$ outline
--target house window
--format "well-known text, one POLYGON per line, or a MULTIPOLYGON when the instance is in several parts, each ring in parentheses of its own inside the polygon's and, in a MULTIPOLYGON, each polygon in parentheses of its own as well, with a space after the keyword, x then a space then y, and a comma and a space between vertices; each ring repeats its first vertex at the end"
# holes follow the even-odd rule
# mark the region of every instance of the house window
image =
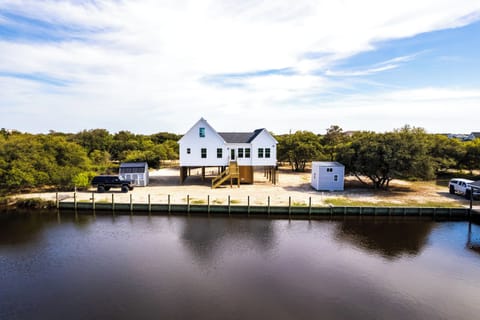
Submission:
POLYGON ((239 148, 238 151, 238 158, 243 158, 244 156, 244 150, 243 148, 239 148))
POLYGON ((326 171, 329 172, 333 172, 333 168, 327 168, 326 171))
POLYGON ((205 136, 205 129, 204 127, 200 127, 199 130, 199 137, 204 138, 205 136))
POLYGON ((265 148, 265 158, 270 158, 270 148, 265 148))
POLYGON ((217 148, 217 158, 222 158, 223 156, 223 149, 221 148, 217 148))
POLYGON ((245 148, 245 158, 250 158, 250 148, 245 148))
POLYGON ((336 182, 338 181, 338 175, 334 175, 333 179, 334 178, 333 180, 336 182))
POLYGON ((191 154, 191 148, 187 148, 186 150, 187 154, 191 154))
POLYGON ((264 149, 262 148, 258 148, 258 158, 263 158, 264 156, 264 149))
POLYGON ((201 148, 201 158, 207 158, 207 149, 205 148, 201 148))

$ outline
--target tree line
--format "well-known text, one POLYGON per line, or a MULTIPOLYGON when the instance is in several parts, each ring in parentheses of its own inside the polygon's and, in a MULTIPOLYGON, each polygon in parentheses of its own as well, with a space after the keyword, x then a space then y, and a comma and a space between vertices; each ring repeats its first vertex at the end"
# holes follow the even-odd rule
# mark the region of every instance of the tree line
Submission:
POLYGON ((158 168, 163 160, 178 159, 178 145, 176 141, 181 137, 175 134, 162 132, 151 135, 134 134, 128 131, 123 131, 113 134, 104 129, 85 130, 75 134, 56 132, 52 131, 48 134, 32 134, 0 129, 0 194, 10 193, 26 189, 44 188, 50 186, 57 189, 69 189, 75 186, 82 187, 88 186, 93 176, 100 173, 117 173, 118 162, 147 161, 150 167, 158 168))
POLYGON ((364 131, 347 134, 338 126, 331 126, 324 135, 318 135, 308 131, 298 131, 292 134, 280 135, 276 137, 279 142, 278 149, 278 160, 288 162, 294 171, 304 171, 307 163, 313 160, 324 161, 338 161, 345 165, 346 173, 354 175, 362 182, 369 183, 376 188, 388 188, 391 179, 399 179, 430 180, 450 170, 468 170, 473 175, 473 170, 480 169, 480 138, 472 141, 461 141, 457 139, 451 139, 444 135, 438 134, 427 134, 424 129, 406 126, 391 132, 379 133, 364 131))
MULTIPOLYGON (((376 188, 388 188, 390 181, 399 178, 406 179, 429 180, 452 169, 473 171, 480 168, 480 139, 466 142, 436 134, 427 134, 424 129, 406 126, 386 133, 378 133, 366 131, 347 134, 338 126, 334 125, 327 129, 325 134, 321 135, 308 131, 298 131, 292 134, 274 135, 278 141, 277 160, 288 163, 294 171, 305 171, 307 164, 311 161, 338 161, 345 165, 346 173, 354 175, 363 182, 369 183, 376 188)), ((164 132, 148 135, 135 134, 128 131, 122 131, 113 134, 104 129, 83 130, 77 133, 63 133, 52 131, 47 134, 32 134, 0 129, 0 193, 10 193, 25 189, 45 188, 68 189, 74 186, 81 187, 88 186, 92 177, 100 173, 117 173, 119 162, 146 161, 150 167, 158 168, 164 160, 178 160, 178 141, 182 135, 164 132)))

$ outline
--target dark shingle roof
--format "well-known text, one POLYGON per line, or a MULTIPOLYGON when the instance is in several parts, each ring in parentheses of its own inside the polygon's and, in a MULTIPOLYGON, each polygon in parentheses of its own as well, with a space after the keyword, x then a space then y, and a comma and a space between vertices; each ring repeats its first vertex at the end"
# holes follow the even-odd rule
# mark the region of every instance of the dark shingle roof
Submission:
POLYGON ((218 134, 228 143, 249 143, 255 139, 255 137, 264 129, 258 129, 253 132, 247 132, 249 133, 241 132, 219 132, 218 134))
POLYGON ((147 162, 125 162, 120 164, 120 168, 131 168, 135 167, 136 168, 141 167, 141 168, 145 167, 146 163, 147 162))

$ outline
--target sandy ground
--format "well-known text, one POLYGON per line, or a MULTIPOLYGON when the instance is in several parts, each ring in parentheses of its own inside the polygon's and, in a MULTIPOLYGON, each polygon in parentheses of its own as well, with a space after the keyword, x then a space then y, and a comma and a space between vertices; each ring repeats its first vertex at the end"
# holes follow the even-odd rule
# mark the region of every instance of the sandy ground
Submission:
MULTIPOLYGON (((179 181, 179 170, 175 168, 166 168, 150 172, 150 185, 146 187, 137 187, 129 193, 121 193, 118 189, 100 194, 94 189, 77 192, 77 201, 91 201, 93 195, 96 201, 112 202, 112 195, 117 203, 128 203, 131 196, 134 203, 148 203, 148 198, 150 194, 151 203, 167 203, 169 194, 171 203, 186 203, 188 194, 191 203, 206 204, 209 195, 211 204, 227 204, 229 195, 232 204, 247 204, 249 197, 251 205, 266 205, 270 196, 270 205, 288 205, 290 196, 292 205, 308 205, 310 197, 313 206, 325 205, 325 200, 331 198, 346 198, 357 201, 365 201, 374 204, 383 201, 401 204, 407 201, 420 203, 433 202, 451 203, 456 206, 469 204, 461 197, 449 194, 446 186, 438 186, 432 183, 412 183, 404 181, 392 180, 390 191, 377 191, 361 186, 354 177, 346 177, 345 191, 339 192, 323 192, 314 190, 310 185, 310 173, 295 173, 287 169, 279 170, 277 185, 272 185, 264 176, 262 171, 255 171, 255 184, 230 187, 226 185, 216 189, 211 189, 211 180, 216 172, 207 169, 207 178, 203 182, 199 170, 192 170, 192 175, 181 185, 179 181)), ((55 192, 23 195, 18 197, 39 197, 46 199, 55 200, 55 192)), ((73 200, 73 192, 60 192, 59 196, 60 200, 73 200)))

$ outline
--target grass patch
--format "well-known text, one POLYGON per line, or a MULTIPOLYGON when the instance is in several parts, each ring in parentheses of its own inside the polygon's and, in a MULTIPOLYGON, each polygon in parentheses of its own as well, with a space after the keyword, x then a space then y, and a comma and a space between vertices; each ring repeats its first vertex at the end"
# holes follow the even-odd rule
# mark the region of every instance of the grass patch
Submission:
POLYGON ((242 202, 239 200, 235 199, 231 199, 230 202, 232 204, 239 204, 242 202))
POLYGON ((330 199, 325 199, 324 201, 326 205, 341 206, 364 207, 421 207, 428 208, 426 207, 449 208, 461 208, 462 206, 456 203, 441 201, 434 201, 420 202, 412 200, 403 200, 400 202, 383 201, 375 202, 361 201, 344 198, 332 198, 330 199))
POLYGON ((211 202, 214 204, 223 204, 223 201, 218 199, 215 199, 211 202))
POLYGON ((308 205, 304 202, 300 202, 294 201, 292 204, 292 206, 297 207, 305 207, 308 205))
POLYGON ((191 200, 191 204, 200 204, 198 205, 202 204, 205 204, 206 202, 205 200, 201 199, 193 199, 195 200, 191 200))

